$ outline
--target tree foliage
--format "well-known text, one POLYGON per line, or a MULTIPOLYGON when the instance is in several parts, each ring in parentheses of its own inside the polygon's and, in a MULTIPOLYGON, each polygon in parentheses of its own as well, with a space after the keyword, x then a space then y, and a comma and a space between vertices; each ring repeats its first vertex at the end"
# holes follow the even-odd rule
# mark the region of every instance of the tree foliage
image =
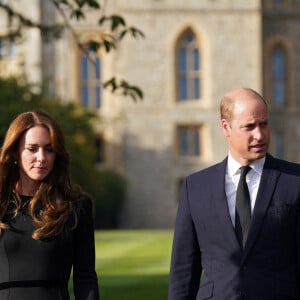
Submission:
POLYGON ((78 184, 95 199, 96 209, 96 225, 100 228, 109 228, 117 225, 118 215, 122 207, 125 191, 125 181, 123 177, 112 171, 99 171, 95 165, 96 155, 95 146, 96 134, 94 127, 97 118, 95 114, 81 106, 73 103, 63 104, 57 100, 47 99, 40 94, 33 93, 30 85, 26 84, 21 84, 16 78, 4 79, 0 79, 0 111, 1 115, 0 122, 0 142, 2 143, 7 129, 11 121, 20 113, 29 110, 36 109, 40 109, 50 114, 61 126, 65 134, 66 144, 71 160, 71 176, 72 182, 78 184))
MULTIPOLYGON (((45 24, 42 19, 41 22, 34 21, 21 12, 16 11, 13 6, 6 2, 0 0, 0 9, 6 12, 8 19, 8 29, 6 33, 0 35, 0 39, 16 39, 22 37, 24 31, 29 28, 36 28, 40 30, 43 40, 48 41, 53 39, 60 38, 64 30, 68 30, 73 36, 79 48, 93 61, 89 51, 96 52, 102 49, 106 52, 117 49, 118 45, 125 37, 129 35, 134 38, 140 38, 144 37, 144 33, 134 26, 129 26, 126 21, 122 16, 115 14, 109 15, 105 15, 105 0, 101 1, 95 0, 42 0, 51 2, 55 8, 57 13, 61 16, 62 22, 51 24, 45 24), (79 22, 86 19, 90 10, 98 10, 100 16, 97 23, 102 32, 100 40, 90 40, 88 46, 81 43, 77 34, 72 25, 72 21, 79 22)), ((124 79, 114 77, 103 83, 104 88, 109 88, 113 92, 117 92, 125 96, 129 96, 134 100, 143 99, 143 92, 139 87, 129 83, 124 79)))

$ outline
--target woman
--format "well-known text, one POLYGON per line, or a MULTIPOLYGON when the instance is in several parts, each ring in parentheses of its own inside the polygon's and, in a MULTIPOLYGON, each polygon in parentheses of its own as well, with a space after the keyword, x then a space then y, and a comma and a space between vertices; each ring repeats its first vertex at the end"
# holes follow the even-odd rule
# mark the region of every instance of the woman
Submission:
POLYGON ((21 114, 12 122, 6 134, 0 156, 0 300, 64 300, 69 299, 68 282, 72 268, 75 300, 99 300, 98 291, 97 276, 95 270, 95 258, 94 235, 92 211, 92 203, 89 197, 79 190, 71 187, 69 175, 69 157, 64 145, 64 138, 61 130, 57 123, 46 113, 39 111, 30 111, 21 114))

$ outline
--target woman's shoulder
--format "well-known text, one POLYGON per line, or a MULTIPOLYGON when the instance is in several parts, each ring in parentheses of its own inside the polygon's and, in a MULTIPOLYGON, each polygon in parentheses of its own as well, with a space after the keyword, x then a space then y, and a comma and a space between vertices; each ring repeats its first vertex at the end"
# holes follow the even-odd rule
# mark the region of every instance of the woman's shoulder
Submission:
POLYGON ((94 200, 93 200, 92 196, 85 192, 82 192, 77 198, 75 201, 75 206, 76 204, 77 208, 84 210, 88 210, 92 209, 94 204, 94 200))
POLYGON ((73 193, 72 200, 74 209, 76 213, 79 218, 93 218, 93 217, 95 213, 95 205, 94 200, 92 196, 86 192, 80 189, 75 192, 77 193, 73 193))

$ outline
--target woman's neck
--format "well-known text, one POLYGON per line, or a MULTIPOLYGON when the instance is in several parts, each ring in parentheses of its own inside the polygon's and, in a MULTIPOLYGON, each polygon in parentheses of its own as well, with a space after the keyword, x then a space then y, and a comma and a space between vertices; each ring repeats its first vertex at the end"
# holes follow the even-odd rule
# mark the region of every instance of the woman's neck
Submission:
POLYGON ((16 185, 16 191, 19 195, 30 196, 34 196, 36 193, 39 187, 39 185, 25 185, 20 182, 19 181, 16 185))

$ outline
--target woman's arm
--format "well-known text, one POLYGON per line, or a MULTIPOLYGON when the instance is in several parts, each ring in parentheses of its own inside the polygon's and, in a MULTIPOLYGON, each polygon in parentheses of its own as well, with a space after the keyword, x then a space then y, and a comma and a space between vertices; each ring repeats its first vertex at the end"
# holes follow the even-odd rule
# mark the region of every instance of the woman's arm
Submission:
POLYGON ((99 291, 96 271, 95 270, 95 252, 94 229, 92 202, 90 198, 86 197, 80 204, 80 209, 78 215, 78 222, 76 230, 75 228, 74 247, 73 278, 74 292, 76 300, 99 300, 99 291))

